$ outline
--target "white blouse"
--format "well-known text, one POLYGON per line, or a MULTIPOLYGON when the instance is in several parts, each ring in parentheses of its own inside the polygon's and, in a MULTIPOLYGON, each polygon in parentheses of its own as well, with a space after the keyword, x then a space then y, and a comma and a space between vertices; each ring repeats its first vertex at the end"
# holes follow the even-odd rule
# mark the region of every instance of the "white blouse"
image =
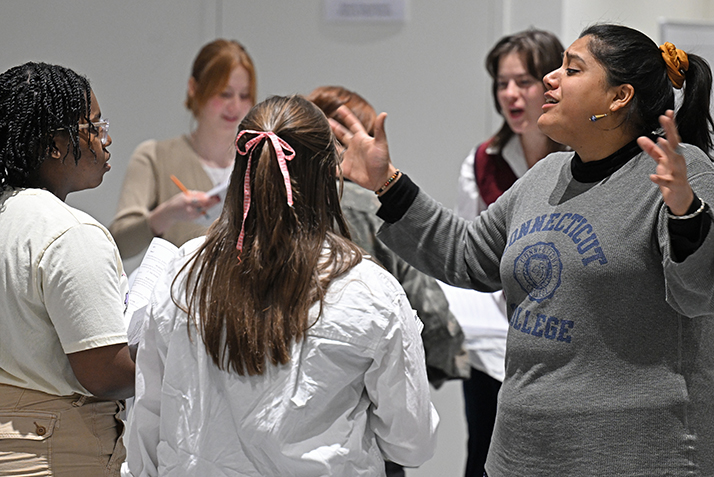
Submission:
MULTIPOLYGON (((148 329, 137 355, 136 399, 129 422, 128 465, 134 477, 162 475, 249 476, 384 476, 384 458, 408 466, 418 466, 433 456, 439 418, 430 400, 419 321, 398 282, 374 262, 365 260, 330 285, 321 315, 302 341, 293 345, 291 361, 281 366, 270 365, 263 376, 242 376, 216 368, 193 324, 189 339, 186 315, 171 300, 169 290, 174 277, 201 243, 201 238, 186 243, 154 291, 150 304, 148 329)), ((318 304, 310 309, 311 318, 317 318, 318 304)))

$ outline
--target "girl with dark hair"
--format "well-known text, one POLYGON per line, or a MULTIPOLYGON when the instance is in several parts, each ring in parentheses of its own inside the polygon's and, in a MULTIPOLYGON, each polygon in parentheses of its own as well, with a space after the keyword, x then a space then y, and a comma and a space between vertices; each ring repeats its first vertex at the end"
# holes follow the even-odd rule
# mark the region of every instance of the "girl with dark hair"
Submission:
POLYGON ((713 214, 707 204, 714 202, 714 165, 708 156, 712 121, 708 110, 712 78, 706 61, 666 43, 659 48, 641 32, 622 26, 599 25, 589 28, 566 50, 561 67, 545 76, 546 94, 539 128, 552 139, 574 149, 549 155, 530 170, 473 222, 461 220, 432 200, 391 164, 384 132, 384 113, 377 120, 375 138, 369 137, 346 109, 339 110, 351 130, 332 124, 339 138, 349 144, 343 165, 346 175, 364 186, 378 191, 389 179, 379 214, 387 221, 379 237, 412 264, 451 284, 483 290, 504 289, 508 306, 509 328, 505 378, 500 391, 496 422, 486 467, 489 476, 714 475, 714 407, 710 401, 714 382, 714 234, 710 231, 713 214), (674 88, 684 88, 682 104, 677 113, 680 134, 674 124, 674 88))
POLYGON ((223 212, 204 237, 187 242, 154 291, 148 313, 149 325, 137 355, 137 394, 131 420, 128 463, 133 475, 206 475, 222 475, 238 468, 242 475, 384 475, 384 458, 410 466, 420 465, 433 455, 438 418, 430 400, 418 323, 400 286, 388 272, 364 257, 361 249, 351 242, 341 211, 336 180, 339 158, 328 122, 318 107, 300 97, 272 97, 253 108, 243 121, 236 141, 237 158, 223 212))
POLYGON ((121 400, 134 395, 134 364, 129 355, 123 314, 127 285, 119 253, 108 231, 90 216, 63 203, 68 193, 98 186, 109 169, 107 148, 112 142, 96 98, 87 79, 64 67, 42 63, 27 63, 0 74, 0 291, 0 475, 118 476, 126 453, 120 437, 124 429, 118 415, 123 408, 121 400))
POLYGON ((241 44, 233 40, 217 39, 203 46, 194 61, 188 83, 185 105, 191 112, 196 122, 196 128, 188 134, 162 141, 148 140, 138 145, 129 162, 116 214, 109 227, 125 259, 143 252, 154 237, 161 237, 178 246, 193 238, 204 235, 211 220, 215 219, 218 213, 206 214, 207 210, 219 203, 219 196, 210 196, 204 193, 228 180, 233 168, 235 153, 233 144, 239 123, 256 101, 256 74, 252 59, 241 44), (187 191, 182 191, 171 176, 175 176, 187 191))
MULTIPOLYGON (((500 38, 486 57, 486 68, 492 80, 492 91, 495 108, 504 119, 500 130, 491 138, 471 150, 462 164, 458 181, 456 215, 472 221, 539 160, 552 152, 563 150, 563 146, 555 142, 538 129, 537 121, 542 113, 545 88, 540 78, 560 65, 564 49, 556 36, 548 31, 531 29, 500 38)), ((478 335, 465 337, 471 364, 471 378, 462 383, 468 434, 468 452, 465 477, 482 477, 496 415, 498 393, 504 376, 504 360, 506 345, 507 310, 503 292, 485 293, 471 292, 467 294, 461 289, 446 287, 446 292, 453 295, 458 294, 470 303, 472 313, 481 313, 480 318, 490 332, 479 331, 478 335)))
POLYGON ((535 29, 530 29, 503 37, 490 50, 486 59, 486 68, 492 80, 492 92, 495 108, 504 119, 502 126, 490 142, 490 146, 500 151, 514 136, 518 136, 528 165, 532 166, 541 157, 540 152, 553 152, 561 150, 561 146, 549 139, 536 136, 530 140, 528 133, 534 133, 533 118, 538 118, 541 112, 537 107, 535 113, 531 113, 532 105, 542 101, 542 95, 535 94, 543 87, 541 77, 559 66, 564 49, 557 37, 551 32, 535 29))
POLYGON ((555 35, 547 31, 532 29, 503 37, 497 42, 487 55, 486 68, 492 80, 492 93, 496 110, 504 119, 502 126, 494 136, 471 151, 463 163, 460 175, 456 212, 464 218, 473 219, 539 160, 552 152, 562 150, 563 146, 555 142, 538 129, 537 122, 542 112, 545 90, 542 77, 560 65, 564 49, 555 35))

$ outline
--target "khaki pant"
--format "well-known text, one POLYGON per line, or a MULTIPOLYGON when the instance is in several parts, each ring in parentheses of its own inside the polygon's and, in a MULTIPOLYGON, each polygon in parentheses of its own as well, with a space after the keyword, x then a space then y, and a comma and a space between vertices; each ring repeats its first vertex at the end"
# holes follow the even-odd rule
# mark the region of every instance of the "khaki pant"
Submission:
POLYGON ((27 477, 74 477, 119 476, 121 464, 125 459, 126 453, 121 437, 124 429, 119 414, 123 409, 122 401, 105 401, 90 397, 77 395, 66 397, 55 396, 36 391, 0 384, 0 476, 27 477))

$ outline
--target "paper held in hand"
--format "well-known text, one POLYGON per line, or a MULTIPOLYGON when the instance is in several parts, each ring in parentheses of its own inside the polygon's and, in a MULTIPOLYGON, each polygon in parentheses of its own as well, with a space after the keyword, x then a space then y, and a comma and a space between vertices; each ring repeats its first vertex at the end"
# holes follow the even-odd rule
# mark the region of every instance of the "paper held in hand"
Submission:
POLYGON ((163 275, 168 263, 176 254, 178 250, 176 246, 164 239, 155 237, 150 244, 140 265, 130 277, 129 282, 130 289, 127 306, 124 317, 127 328, 128 343, 130 347, 137 347, 145 328, 146 318, 146 310, 151 294, 158 279, 163 275))
POLYGON ((226 196, 227 189, 230 182, 230 178, 206 192, 206 195, 211 196, 217 196, 221 199, 217 204, 209 208, 206 212, 193 221, 200 225, 207 227, 209 226, 218 218, 222 211, 226 196))

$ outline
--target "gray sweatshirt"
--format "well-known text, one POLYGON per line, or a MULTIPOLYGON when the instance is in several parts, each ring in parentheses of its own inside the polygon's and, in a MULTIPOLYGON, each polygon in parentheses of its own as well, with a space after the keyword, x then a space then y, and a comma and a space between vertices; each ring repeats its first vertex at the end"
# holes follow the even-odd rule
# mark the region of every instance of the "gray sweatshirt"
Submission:
MULTIPOLYGON (((656 163, 643 152, 601 181, 586 184, 573 179, 570 165, 573 152, 555 153, 538 163, 474 222, 464 221, 420 191, 407 213, 396 223, 383 225, 379 237, 412 265, 450 284, 487 291, 503 288, 508 302, 510 326, 506 358, 506 376, 500 393, 497 420, 486 467, 489 477, 538 476, 714 476, 714 233, 710 233, 697 251, 678 264, 671 256, 666 210, 658 187, 648 179, 656 163)), ((714 205, 714 165, 699 149, 683 144, 691 187, 704 202, 714 205)))

